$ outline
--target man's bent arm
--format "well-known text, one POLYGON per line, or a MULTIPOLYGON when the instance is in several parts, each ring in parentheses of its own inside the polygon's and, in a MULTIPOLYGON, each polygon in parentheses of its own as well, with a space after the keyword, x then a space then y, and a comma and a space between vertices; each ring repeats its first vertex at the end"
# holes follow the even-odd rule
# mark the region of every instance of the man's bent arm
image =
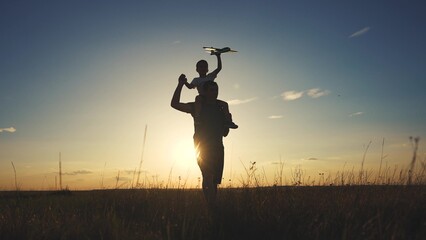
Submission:
POLYGON ((174 92, 171 102, 171 107, 175 109, 183 112, 190 113, 191 111, 191 106, 185 103, 181 103, 180 100, 181 92, 184 85, 187 81, 185 75, 183 74, 179 76, 178 84, 174 92))

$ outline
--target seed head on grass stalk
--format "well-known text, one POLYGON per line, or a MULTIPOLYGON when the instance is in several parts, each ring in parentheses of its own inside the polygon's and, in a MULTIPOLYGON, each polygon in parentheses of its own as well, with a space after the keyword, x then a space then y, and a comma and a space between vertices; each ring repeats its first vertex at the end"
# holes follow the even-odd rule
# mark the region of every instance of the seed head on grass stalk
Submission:
POLYGON ((250 166, 251 167, 247 168, 246 167, 240 158, 241 165, 242 164, 244 169, 246 173, 246 177, 247 179, 245 182, 243 178, 242 181, 243 188, 244 187, 250 187, 253 179, 255 183, 254 185, 258 186, 258 180, 255 174, 256 174, 257 167, 256 166, 256 162, 251 162, 250 160, 250 166))
POLYGON ((17 182, 17 176, 16 169, 12 160, 11 163, 13 167, 14 172, 15 186, 16 191, 20 191, 19 190, 17 182))
POLYGON ((410 136, 410 141, 412 145, 413 149, 413 155, 412 160, 410 164, 410 168, 408 172, 408 178, 407 185, 411 185, 412 183, 412 178, 414 169, 417 156, 418 145, 420 138, 418 137, 412 138, 414 137, 410 136))
POLYGON ((116 182, 115 189, 119 188, 118 187, 118 183, 120 179, 120 171, 118 171, 118 173, 116 177, 116 182))

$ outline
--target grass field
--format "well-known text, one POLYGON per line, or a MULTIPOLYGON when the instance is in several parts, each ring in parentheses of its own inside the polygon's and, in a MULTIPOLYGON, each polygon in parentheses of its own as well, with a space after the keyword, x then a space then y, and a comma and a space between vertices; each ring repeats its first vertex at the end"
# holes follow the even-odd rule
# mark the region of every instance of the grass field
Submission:
POLYGON ((220 189, 218 195, 218 209, 212 213, 207 210, 201 190, 179 189, 103 190, 95 191, 29 192, 0 192, 0 239, 426 239, 426 186, 299 186, 297 187, 283 187, 220 189))

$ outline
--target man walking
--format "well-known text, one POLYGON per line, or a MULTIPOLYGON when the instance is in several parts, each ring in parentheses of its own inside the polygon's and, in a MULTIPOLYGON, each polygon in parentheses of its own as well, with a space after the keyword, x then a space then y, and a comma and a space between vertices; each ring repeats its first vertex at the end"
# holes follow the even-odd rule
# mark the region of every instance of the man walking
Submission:
MULTIPOLYGON (((200 124, 194 124, 195 131, 194 136, 194 143, 197 153, 197 161, 203 176, 203 183, 202 181, 203 192, 209 206, 214 208, 216 201, 217 189, 217 185, 221 183, 224 163, 224 156, 223 137, 229 133, 229 128, 225 127, 225 122, 227 121, 220 103, 218 99, 218 87, 217 83, 213 81, 209 81, 204 84, 203 87, 205 91, 205 98, 199 118, 200 124)), ((171 101, 171 105, 173 108, 182 112, 189 113, 194 117, 195 111, 195 102, 185 103, 180 102, 180 98, 182 89, 187 80, 183 73, 179 78, 177 87, 176 88, 171 101)))

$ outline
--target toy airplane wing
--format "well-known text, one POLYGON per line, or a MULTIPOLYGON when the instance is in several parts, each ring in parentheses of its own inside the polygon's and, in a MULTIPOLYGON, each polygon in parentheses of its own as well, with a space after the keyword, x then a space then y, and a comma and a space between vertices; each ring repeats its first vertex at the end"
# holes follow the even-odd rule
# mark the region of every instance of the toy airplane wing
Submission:
POLYGON ((222 53, 233 52, 238 52, 235 50, 233 50, 228 47, 221 48, 207 47, 203 47, 204 50, 212 55, 219 53, 222 54, 222 53))
POLYGON ((204 50, 210 52, 211 51, 215 51, 219 50, 219 48, 209 47, 203 47, 204 50))

